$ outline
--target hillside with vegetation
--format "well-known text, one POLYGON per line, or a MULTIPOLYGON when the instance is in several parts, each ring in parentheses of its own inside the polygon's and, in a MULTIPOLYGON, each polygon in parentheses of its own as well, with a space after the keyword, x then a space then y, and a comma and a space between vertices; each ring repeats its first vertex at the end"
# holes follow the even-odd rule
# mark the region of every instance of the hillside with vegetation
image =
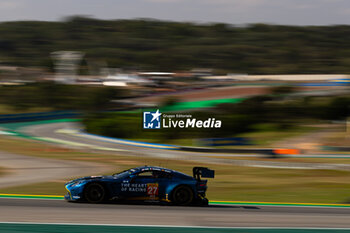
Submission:
POLYGON ((219 73, 279 74, 300 73, 348 73, 350 69, 350 26, 341 25, 337 26, 283 26, 277 25, 255 24, 240 27, 226 24, 199 24, 179 22, 170 22, 154 20, 103 20, 81 17, 72 17, 60 22, 49 22, 29 21, 7 22, 0 23, 0 64, 9 65, 46 67, 52 70, 51 52, 61 50, 83 51, 86 55, 83 66, 91 62, 104 64, 110 67, 131 68, 137 68, 145 70, 185 70, 193 68, 212 68, 219 73))

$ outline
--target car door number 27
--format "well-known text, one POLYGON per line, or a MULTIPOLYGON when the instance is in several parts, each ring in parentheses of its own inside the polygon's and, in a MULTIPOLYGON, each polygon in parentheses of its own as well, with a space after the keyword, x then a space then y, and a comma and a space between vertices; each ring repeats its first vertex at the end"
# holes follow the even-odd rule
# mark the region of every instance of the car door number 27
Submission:
POLYGON ((154 196, 158 195, 158 183, 151 183, 147 184, 147 195, 154 196))

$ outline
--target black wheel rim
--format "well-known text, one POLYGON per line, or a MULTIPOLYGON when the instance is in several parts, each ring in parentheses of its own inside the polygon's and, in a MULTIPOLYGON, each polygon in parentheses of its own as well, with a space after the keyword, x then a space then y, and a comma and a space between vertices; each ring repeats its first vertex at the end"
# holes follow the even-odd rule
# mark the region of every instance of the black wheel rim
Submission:
POLYGON ((87 197, 88 201, 94 202, 98 202, 102 200, 103 198, 103 192, 102 188, 96 185, 92 185, 94 186, 90 186, 87 193, 87 197))
POLYGON ((181 204, 187 203, 190 199, 190 194, 189 190, 182 188, 180 189, 175 193, 175 197, 176 203, 181 204))

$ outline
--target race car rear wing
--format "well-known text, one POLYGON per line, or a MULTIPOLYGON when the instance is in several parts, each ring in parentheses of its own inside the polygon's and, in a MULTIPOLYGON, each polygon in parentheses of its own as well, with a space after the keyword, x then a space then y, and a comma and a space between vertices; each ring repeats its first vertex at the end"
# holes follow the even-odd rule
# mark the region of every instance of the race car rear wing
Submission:
POLYGON ((203 178, 214 178, 215 174, 215 171, 205 167, 194 167, 193 170, 193 176, 196 180, 200 180, 201 176, 203 178))

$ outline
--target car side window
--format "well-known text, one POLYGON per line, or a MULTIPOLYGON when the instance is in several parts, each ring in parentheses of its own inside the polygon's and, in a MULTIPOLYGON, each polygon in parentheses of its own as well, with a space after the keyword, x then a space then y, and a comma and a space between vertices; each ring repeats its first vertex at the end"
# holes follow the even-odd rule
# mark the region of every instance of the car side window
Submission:
POLYGON ((170 179, 172 178, 172 174, 167 172, 160 171, 156 171, 152 170, 154 171, 144 171, 137 174, 136 177, 141 178, 161 178, 170 179))
POLYGON ((157 171, 153 171, 153 176, 156 178, 163 178, 170 179, 172 178, 172 174, 167 172, 157 171))
POLYGON ((141 172, 137 174, 137 177, 144 178, 152 178, 153 176, 153 175, 152 171, 143 171, 145 172, 141 172))

